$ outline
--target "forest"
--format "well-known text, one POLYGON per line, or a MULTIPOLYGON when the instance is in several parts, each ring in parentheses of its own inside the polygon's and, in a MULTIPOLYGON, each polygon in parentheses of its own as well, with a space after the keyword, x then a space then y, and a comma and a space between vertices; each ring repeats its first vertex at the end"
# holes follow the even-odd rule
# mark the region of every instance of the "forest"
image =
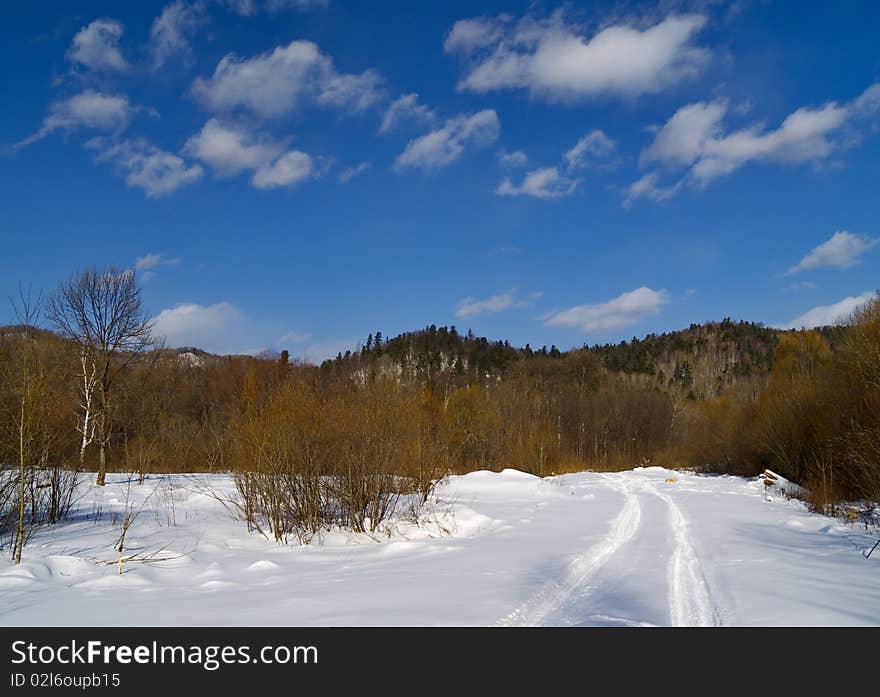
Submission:
POLYGON ((521 348, 435 325, 391 338, 372 333, 363 344, 317 366, 290 359, 288 351, 250 356, 217 356, 195 349, 167 348, 154 333, 133 271, 111 267, 77 271, 50 293, 34 293, 23 285, 13 303, 17 324, 0 328, 0 542, 17 562, 33 529, 63 520, 75 501, 77 484, 88 477, 103 486, 107 472, 125 472, 141 484, 148 473, 232 472, 238 493, 234 503, 245 524, 273 540, 307 539, 322 527, 339 526, 356 531, 374 530, 403 497, 425 500, 445 474, 514 468, 542 476, 583 470, 614 471, 652 465, 752 476, 768 468, 810 490, 810 505, 827 512, 842 501, 880 502, 880 298, 859 310, 845 326, 788 332, 729 319, 603 346, 521 348))

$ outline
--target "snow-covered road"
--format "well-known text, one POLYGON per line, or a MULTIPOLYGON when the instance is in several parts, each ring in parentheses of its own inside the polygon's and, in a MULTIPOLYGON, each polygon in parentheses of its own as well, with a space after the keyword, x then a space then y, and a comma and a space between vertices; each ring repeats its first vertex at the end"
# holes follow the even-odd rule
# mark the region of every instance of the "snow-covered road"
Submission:
POLYGON ((809 512, 802 503, 767 494, 761 481, 729 477, 707 477, 649 467, 619 474, 582 473, 544 479, 511 470, 454 476, 438 489, 434 521, 399 525, 391 538, 378 543, 364 535, 329 534, 319 546, 278 546, 250 533, 183 477, 164 482, 162 495, 154 495, 129 533, 132 550, 158 551, 165 562, 128 564, 118 576, 110 547, 118 533, 109 514, 120 506, 121 484, 89 489, 80 504, 79 519, 40 533, 25 551, 25 561, 19 568, 0 561, 0 623, 34 625, 514 625, 616 626, 821 625, 880 624, 880 553, 866 560, 861 552, 875 540, 861 528, 809 512))

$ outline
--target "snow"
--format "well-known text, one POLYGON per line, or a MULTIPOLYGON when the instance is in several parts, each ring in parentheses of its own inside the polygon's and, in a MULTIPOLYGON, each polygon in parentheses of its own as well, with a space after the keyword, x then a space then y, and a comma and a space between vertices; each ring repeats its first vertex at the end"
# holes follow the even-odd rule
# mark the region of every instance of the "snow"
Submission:
POLYGON ((783 496, 789 498, 798 498, 805 500, 809 498, 809 491, 803 487, 785 478, 771 470, 767 469, 759 477, 768 492, 768 495, 774 494, 783 496))
POLYGON ((21 566, 0 560, 0 625, 512 625, 705 626, 728 625, 880 625, 880 553, 864 558, 877 532, 810 512, 802 502, 789 498, 789 488, 731 476, 703 476, 653 467, 615 474, 581 473, 543 479, 514 470, 473 472, 444 481, 417 521, 402 512, 373 536, 332 530, 310 545, 279 545, 251 532, 204 490, 227 491, 234 485, 228 475, 150 477, 143 486, 131 486, 136 508, 147 500, 127 535, 122 575, 112 546, 119 534, 126 487, 120 475, 112 475, 104 488, 85 485, 73 516, 62 525, 41 529, 25 548, 21 566))

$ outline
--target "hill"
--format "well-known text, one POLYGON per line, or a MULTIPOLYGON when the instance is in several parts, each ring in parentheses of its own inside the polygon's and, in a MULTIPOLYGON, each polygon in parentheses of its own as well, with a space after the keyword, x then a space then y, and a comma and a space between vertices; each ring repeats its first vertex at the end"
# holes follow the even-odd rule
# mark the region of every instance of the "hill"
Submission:
MULTIPOLYGON (((454 326, 431 326, 384 340, 381 333, 371 334, 359 349, 342 353, 322 364, 323 371, 346 374, 358 374, 370 370, 430 384, 444 378, 458 384, 483 381, 504 376, 515 361, 539 358, 562 358, 579 353, 591 354, 610 372, 646 378, 659 388, 695 399, 708 399, 716 397, 729 387, 751 376, 762 376, 769 373, 774 349, 780 336, 792 331, 769 328, 761 324, 725 319, 721 321, 693 324, 685 329, 625 340, 615 344, 598 344, 562 351, 555 346, 534 349, 529 345, 518 349, 503 341, 477 337, 470 331, 461 335, 454 326)), ((826 327, 818 330, 833 348, 846 331, 844 327, 826 327)))

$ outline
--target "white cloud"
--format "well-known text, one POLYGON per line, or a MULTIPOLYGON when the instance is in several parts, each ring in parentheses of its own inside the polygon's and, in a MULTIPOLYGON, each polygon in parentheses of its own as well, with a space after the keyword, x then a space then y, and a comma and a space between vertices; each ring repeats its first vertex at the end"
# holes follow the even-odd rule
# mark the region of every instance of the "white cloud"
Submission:
POLYGON ((119 42, 124 31, 123 25, 117 21, 108 19, 98 19, 83 27, 74 37, 67 54, 68 59, 85 67, 96 70, 115 71, 126 71, 129 67, 127 61, 123 57, 119 48, 119 42))
POLYGON ((246 170, 255 170, 269 163, 284 152, 284 145, 264 139, 256 139, 242 128, 224 124, 215 118, 208 120, 199 133, 189 138, 184 147, 183 152, 206 163, 220 176, 232 176, 246 170))
POLYGON ((847 231, 838 231, 833 234, 831 238, 814 248, 795 265, 788 270, 785 275, 789 275, 808 270, 825 267, 832 267, 842 269, 850 268, 858 263, 862 255, 879 244, 880 240, 854 234, 847 231))
POLYGON ((846 122, 847 110, 831 103, 817 109, 801 108, 790 114, 776 130, 765 132, 756 127, 732 133, 721 138, 707 140, 699 158, 693 165, 691 173, 698 182, 705 183, 716 177, 728 174, 749 162, 763 160, 780 163, 795 164, 826 159, 835 149, 827 136, 846 122))
POLYGON ((345 183, 365 172, 371 167, 371 163, 366 161, 358 164, 358 165, 345 168, 337 177, 339 181, 345 183))
POLYGON ((873 292, 866 292, 858 296, 845 298, 831 305, 819 306, 813 308, 786 324, 779 326, 780 329, 810 329, 816 327, 843 324, 851 317, 854 312, 868 303, 876 297, 873 292))
POLYGON ((758 162, 793 165, 825 161, 852 140, 838 136, 845 128, 880 111, 880 84, 874 84, 852 102, 840 105, 833 101, 818 107, 801 107, 789 114, 776 129, 768 130, 760 122, 739 130, 725 132, 723 121, 728 112, 728 101, 721 99, 711 102, 699 102, 680 108, 657 133, 652 144, 642 151, 640 161, 642 166, 658 164, 671 168, 687 168, 683 181, 702 188, 716 178, 730 174, 749 163, 758 162))
POLYGON ((500 151, 497 156, 501 166, 507 169, 518 169, 526 166, 528 162, 528 156, 521 150, 516 150, 511 152, 504 151, 500 151))
POLYGON ((581 138, 564 156, 569 169, 581 169, 590 165, 592 161, 604 159, 610 156, 616 150, 616 143, 600 129, 595 129, 581 138))
POLYGON ((225 177, 237 175, 244 171, 252 171, 251 185, 263 189, 295 185, 318 175, 313 158, 306 153, 296 150, 286 150, 285 144, 251 134, 241 127, 225 124, 212 117, 199 133, 189 138, 183 149, 184 154, 194 157, 209 165, 218 176, 225 177))
POLYGON ((418 94, 410 93, 401 96, 391 103, 383 116, 378 133, 385 134, 392 131, 404 122, 410 122, 422 125, 433 125, 436 121, 436 115, 434 111, 425 105, 420 103, 418 94))
POLYGON ((612 331, 636 324, 647 316, 659 313, 662 306, 668 302, 668 293, 664 290, 654 290, 643 286, 632 291, 624 293, 605 303, 581 305, 559 312, 555 312, 545 319, 545 325, 560 327, 576 327, 586 333, 612 331))
POLYGON ((156 276, 155 269, 161 266, 168 266, 180 264, 180 258, 169 258, 160 253, 148 253, 143 256, 136 258, 134 268, 140 275, 141 281, 148 281, 156 276))
POLYGON ((124 174, 126 183, 132 187, 141 188, 149 198, 161 197, 198 180, 203 175, 203 168, 198 165, 188 166, 181 157, 156 147, 141 138, 118 142, 109 142, 101 138, 94 138, 85 145, 98 152, 97 160, 111 163, 124 174))
POLYGON ((297 185, 315 176, 314 164, 312 158, 306 153, 296 150, 287 152, 276 160, 257 169, 251 181, 252 185, 257 188, 266 189, 297 185))
POLYGON ((520 185, 513 184, 509 178, 505 178, 496 188, 495 193, 500 196, 519 196, 524 195, 542 199, 553 199, 560 198, 573 194, 580 182, 561 175, 556 167, 548 167, 528 172, 520 185))
POLYGON ((144 270, 151 269, 164 264, 174 264, 179 263, 179 259, 166 259, 163 254, 152 253, 148 253, 143 256, 136 258, 135 265, 135 269, 139 271, 144 270))
POLYGON ((515 291, 512 290, 507 292, 495 295, 482 300, 478 300, 468 297, 460 301, 455 312, 455 316, 461 318, 466 318, 482 314, 495 313, 515 308, 533 307, 534 303, 529 301, 518 300, 515 295, 515 291))
POLYGON ((464 20, 460 20, 455 23, 444 41, 444 52, 449 53, 458 53, 469 54, 476 50, 488 47, 499 42, 502 38, 504 33, 503 28, 507 18, 502 16, 497 19, 483 17, 464 20))
POLYGON ((696 103, 680 108, 657 133, 652 144, 641 153, 640 162, 643 166, 657 161, 667 164, 688 166, 698 159, 704 151, 707 142, 719 133, 721 121, 727 110, 727 101, 720 100, 712 103, 696 103))
POLYGON ((868 88, 857 98, 851 103, 851 112, 855 118, 870 118, 880 113, 880 83, 875 83, 868 88))
POLYGON ((501 126, 494 109, 487 109, 470 115, 462 114, 450 119, 440 128, 410 141, 402 153, 396 158, 395 167, 399 170, 411 167, 421 168, 427 170, 447 166, 460 158, 467 146, 485 146, 497 140, 501 126))
POLYGON ((19 143, 15 147, 21 147, 37 141, 56 131, 68 132, 83 128, 110 131, 120 131, 126 128, 134 110, 126 95, 103 94, 92 90, 86 90, 67 99, 57 101, 52 103, 40 129, 19 143))
POLYGON ((233 349, 233 342, 244 319, 244 315, 230 303, 225 301, 206 306, 194 303, 181 303, 172 308, 163 309, 153 320, 154 333, 165 338, 170 347, 192 346, 215 352, 227 352, 233 349))
MULTIPOLYGON (((555 199, 569 196, 577 190, 581 180, 562 174, 561 167, 570 175, 573 171, 593 166, 609 167, 615 165, 606 160, 616 150, 616 143, 601 130, 595 129, 579 139, 577 143, 563 155, 564 164, 558 166, 538 168, 527 173, 520 184, 516 185, 510 177, 506 177, 495 189, 496 196, 528 196, 544 199, 555 199)), ((510 154, 504 153, 498 157, 504 166, 524 165, 526 161, 525 155, 518 151, 510 154)))
POLYGON ((640 198, 645 198, 658 202, 668 199, 676 193, 680 187, 680 182, 676 184, 668 186, 662 186, 659 181, 659 175, 654 172, 645 175, 627 187, 624 205, 629 206, 636 200, 640 198))
POLYGON ((191 53, 190 39, 193 33, 206 21, 205 8, 202 2, 189 3, 182 0, 176 0, 164 8, 161 13, 152 23, 150 34, 151 47, 154 68, 160 68, 172 58, 177 56, 190 57, 191 53))
POLYGON ((368 70, 359 74, 340 74, 334 68, 332 59, 321 52, 315 43, 308 41, 294 41, 289 44, 248 59, 230 53, 221 59, 211 78, 197 78, 193 84, 192 91, 196 98, 209 108, 216 111, 227 111, 242 107, 261 117, 276 117, 293 112, 306 100, 323 106, 336 107, 356 112, 364 110, 379 100, 383 93, 383 79, 376 71, 368 70))
POLYGON ((447 53, 457 53, 464 58, 465 71, 458 88, 482 93, 503 89, 526 89, 533 93, 550 99, 573 100, 608 94, 631 96, 659 92, 674 84, 697 75, 708 62, 710 52, 691 43, 707 21, 702 15, 673 15, 644 30, 623 24, 609 26, 590 37, 584 36, 581 27, 567 23, 561 11, 557 11, 547 20, 526 17, 518 21, 503 15, 494 19, 484 17, 456 22, 443 44, 447 53))
POLYGON ((384 93, 383 79, 375 70, 368 70, 359 74, 341 74, 334 72, 328 58, 328 68, 317 92, 317 101, 320 105, 346 109, 356 112, 364 111, 381 99, 384 93))

